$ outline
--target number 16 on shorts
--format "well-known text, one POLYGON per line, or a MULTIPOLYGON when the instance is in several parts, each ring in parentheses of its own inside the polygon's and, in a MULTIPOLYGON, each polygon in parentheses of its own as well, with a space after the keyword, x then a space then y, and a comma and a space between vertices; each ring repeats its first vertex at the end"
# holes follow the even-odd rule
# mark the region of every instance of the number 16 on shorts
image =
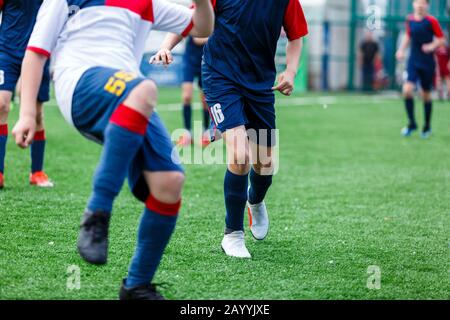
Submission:
POLYGON ((212 116, 215 123, 217 125, 221 123, 225 120, 224 114, 223 114, 221 105, 218 103, 212 107, 210 108, 211 112, 211 116, 212 116))

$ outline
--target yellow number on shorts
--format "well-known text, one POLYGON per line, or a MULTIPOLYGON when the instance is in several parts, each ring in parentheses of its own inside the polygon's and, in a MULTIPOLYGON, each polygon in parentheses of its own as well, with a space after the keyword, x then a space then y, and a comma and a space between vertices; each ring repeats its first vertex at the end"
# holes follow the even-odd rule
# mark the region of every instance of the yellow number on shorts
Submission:
POLYGON ((125 90, 126 88, 126 83, 136 78, 137 77, 135 74, 123 71, 119 71, 114 74, 108 81, 104 88, 106 91, 117 96, 121 96, 125 90))

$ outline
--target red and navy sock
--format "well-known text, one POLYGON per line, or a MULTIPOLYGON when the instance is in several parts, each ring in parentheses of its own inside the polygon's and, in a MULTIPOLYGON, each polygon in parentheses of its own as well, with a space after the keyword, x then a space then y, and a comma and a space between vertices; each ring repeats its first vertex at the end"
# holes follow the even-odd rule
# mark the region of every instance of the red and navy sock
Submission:
POLYGON ((8 125, 6 124, 0 124, 0 173, 4 173, 4 164, 6 152, 6 147, 8 135, 8 125))
POLYGON ((414 99, 412 98, 406 98, 405 101, 405 107, 407 114, 409 122, 408 126, 410 130, 411 129, 416 129, 417 127, 414 111, 414 99))
POLYGON ((183 107, 183 113, 184 125, 186 130, 191 131, 192 127, 192 108, 191 104, 185 104, 183 107))
POLYGON ((91 212, 100 211, 111 213, 114 200, 119 193, 121 189, 131 162, 142 145, 148 124, 148 119, 140 113, 124 105, 120 105, 113 114, 105 131, 105 138, 102 155, 94 177, 93 190, 91 197, 88 204, 88 208, 91 212))
POLYGON ((248 182, 248 174, 244 175, 237 175, 227 170, 224 181, 224 190, 226 213, 226 233, 230 233, 234 231, 243 231, 244 229, 243 223, 244 219, 244 213, 247 200, 248 182))
POLYGON ((432 130, 431 129, 431 121, 432 117, 433 105, 432 101, 428 101, 424 103, 424 109, 425 121, 424 132, 432 130))
POLYGON ((250 174, 250 183, 249 198, 248 200, 250 204, 257 204, 261 203, 264 199, 268 190, 272 184, 273 176, 271 175, 260 175, 255 172, 252 167, 250 174))
POLYGON ((181 201, 175 204, 165 204, 150 195, 146 203, 146 207, 142 216, 138 232, 138 237, 136 250, 131 263, 125 285, 127 288, 131 288, 150 284, 159 265, 165 249, 175 228, 177 218, 181 203, 181 201))
POLYGON ((34 173, 38 172, 43 171, 44 161, 45 149, 46 143, 45 130, 43 130, 35 133, 34 139, 30 149, 31 159, 31 172, 34 173))

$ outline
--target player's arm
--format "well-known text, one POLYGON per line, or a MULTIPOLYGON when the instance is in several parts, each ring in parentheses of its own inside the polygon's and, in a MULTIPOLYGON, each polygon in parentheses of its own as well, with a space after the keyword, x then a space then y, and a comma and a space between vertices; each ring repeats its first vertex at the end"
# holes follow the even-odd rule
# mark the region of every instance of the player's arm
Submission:
POLYGON ((213 7, 211 0, 195 0, 195 6, 193 15, 192 19, 193 27, 189 34, 194 37, 201 38, 209 37, 213 31, 214 27, 214 23, 215 17, 213 7))
POLYGON ((172 51, 183 39, 184 37, 181 35, 176 34, 172 33, 169 33, 165 38, 158 52, 150 59, 150 63, 155 64, 162 64, 165 66, 169 65, 173 62, 173 58, 172 51))
POLYGON ((396 53, 396 58, 401 61, 405 59, 406 55, 406 50, 408 49, 410 45, 411 39, 409 32, 407 32, 403 38, 401 42, 400 46, 397 52, 396 53))
POLYGON ((173 62, 173 57, 171 51, 188 35, 194 36, 207 37, 212 33, 214 25, 214 17, 213 6, 211 2, 215 3, 215 1, 207 0, 196 0, 194 5, 189 9, 179 6, 164 4, 164 7, 162 2, 157 2, 157 13, 161 13, 158 16, 172 12, 179 15, 179 23, 175 24, 171 23, 167 23, 167 26, 162 16, 160 22, 156 24, 155 28, 161 30, 169 32, 162 44, 159 51, 150 59, 150 63, 155 64, 162 64, 166 66, 173 62), (179 29, 178 24, 182 26, 186 24, 183 29, 179 29))
POLYGON ((445 37, 439 22, 436 18, 430 16, 426 19, 429 19, 431 23, 433 32, 435 37, 434 38, 433 42, 426 44, 423 45, 422 50, 426 53, 432 53, 441 46, 445 45, 445 37))
POLYGON ((29 146, 33 140, 36 129, 36 113, 38 93, 41 83, 45 64, 56 44, 57 39, 68 17, 68 6, 66 0, 44 0, 39 11, 34 29, 30 38, 25 56, 23 61, 21 74, 22 80, 20 117, 13 130, 16 144, 20 147, 25 148, 29 146))
POLYGON ((275 91, 278 91, 287 96, 291 95, 294 89, 294 81, 298 71, 302 50, 303 42, 302 38, 308 34, 308 26, 301 6, 299 0, 290 0, 285 13, 283 26, 289 39, 286 50, 286 70, 278 76, 278 84, 271 89, 275 91))
POLYGON ((281 92, 283 95, 290 96, 294 89, 294 82, 299 68, 299 64, 302 51, 303 39, 300 38, 295 40, 289 41, 286 48, 286 70, 282 73, 280 75, 278 79, 278 83, 272 90, 281 92))
POLYGON ((13 135, 15 136, 16 144, 22 148, 27 148, 33 140, 36 128, 36 116, 37 112, 36 107, 36 103, 40 86, 42 80, 44 67, 47 60, 47 57, 32 51, 27 51, 23 61, 21 77, 22 81, 21 97, 20 118, 13 130, 13 135))

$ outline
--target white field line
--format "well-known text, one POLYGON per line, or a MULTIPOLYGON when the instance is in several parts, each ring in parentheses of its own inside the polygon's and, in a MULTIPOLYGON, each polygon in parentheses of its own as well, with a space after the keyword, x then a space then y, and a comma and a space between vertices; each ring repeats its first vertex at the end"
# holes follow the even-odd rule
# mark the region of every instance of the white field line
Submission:
MULTIPOLYGON (((335 96, 322 96, 318 97, 309 97, 285 98, 277 99, 276 102, 277 107, 293 107, 300 106, 327 107, 331 105, 345 104, 346 105, 359 105, 363 106, 369 104, 377 104, 384 100, 392 99, 394 97, 386 96, 375 96, 371 97, 367 96, 347 96, 343 97, 335 96), (342 100, 347 97, 347 101, 342 100), (348 99, 349 97, 352 99, 348 99)), ((172 103, 170 104, 159 104, 157 107, 158 111, 168 112, 173 111, 181 111, 182 106, 181 103, 172 103)), ((198 110, 202 108, 202 105, 199 103, 193 103, 193 110, 198 110)))

